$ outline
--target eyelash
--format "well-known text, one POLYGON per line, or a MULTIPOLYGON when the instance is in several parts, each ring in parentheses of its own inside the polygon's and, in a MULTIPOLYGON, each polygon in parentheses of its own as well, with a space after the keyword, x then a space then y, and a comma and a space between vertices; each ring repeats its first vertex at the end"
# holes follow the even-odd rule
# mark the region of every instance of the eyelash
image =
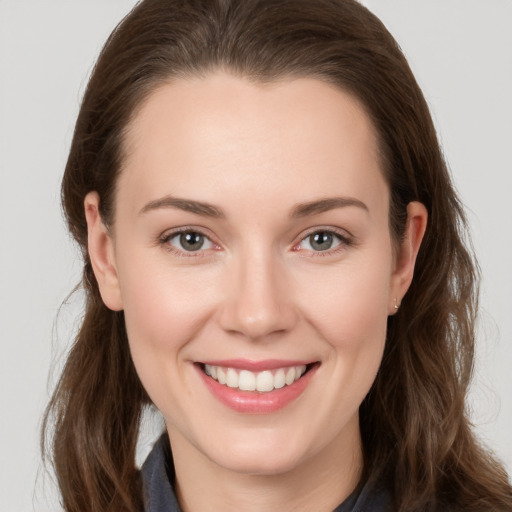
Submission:
MULTIPOLYGON (((299 241, 292 246, 292 250, 296 252, 301 252, 305 249, 300 249, 299 245, 313 235, 320 233, 332 235, 339 240, 339 244, 332 249, 327 249, 323 251, 306 250, 310 253, 317 257, 331 256, 340 252, 355 244, 354 238, 345 231, 341 231, 331 228, 316 227, 302 236, 299 241)), ((177 230, 164 234, 159 238, 158 243, 166 250, 181 257, 205 257, 204 253, 209 249, 199 249, 196 251, 187 251, 182 249, 178 249, 169 244, 170 240, 178 236, 186 233, 199 235, 203 237, 212 244, 216 248, 213 250, 219 250, 220 246, 214 242, 211 238, 200 229, 189 227, 184 227, 177 230)))
POLYGON ((220 246, 213 241, 212 241, 211 237, 206 234, 200 229, 189 227, 184 227, 168 233, 164 233, 159 239, 159 244, 166 250, 181 257, 204 257, 205 250, 189 251, 176 248, 169 244, 170 240, 180 235, 189 233, 190 234, 196 234, 202 236, 214 246, 216 251, 220 246))
POLYGON ((325 234, 332 235, 339 240, 339 244, 333 248, 322 251, 316 251, 308 250, 308 252, 314 254, 314 257, 325 257, 337 254, 345 250, 349 247, 355 245, 354 238, 345 231, 338 230, 331 227, 328 228, 316 227, 305 234, 304 234, 298 242, 293 245, 293 250, 297 252, 301 252, 305 250, 298 248, 299 245, 313 235, 321 233, 325 234))

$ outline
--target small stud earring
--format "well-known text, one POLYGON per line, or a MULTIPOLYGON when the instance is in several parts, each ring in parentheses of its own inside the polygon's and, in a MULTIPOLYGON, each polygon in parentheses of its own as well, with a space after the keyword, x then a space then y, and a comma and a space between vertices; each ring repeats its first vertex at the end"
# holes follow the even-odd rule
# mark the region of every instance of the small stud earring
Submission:
POLYGON ((399 309, 400 305, 397 301, 397 299, 395 296, 394 301, 394 309, 397 310, 399 309))

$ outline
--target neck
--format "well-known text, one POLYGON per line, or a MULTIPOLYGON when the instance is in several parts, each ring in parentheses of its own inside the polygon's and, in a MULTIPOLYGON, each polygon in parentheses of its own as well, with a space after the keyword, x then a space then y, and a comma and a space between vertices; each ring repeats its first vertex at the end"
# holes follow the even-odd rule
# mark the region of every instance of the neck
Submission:
POLYGON ((169 431, 173 453, 176 475, 175 489, 183 512, 198 512, 203 510, 229 512, 241 511, 251 512, 264 510, 274 512, 289 512, 299 510, 315 510, 315 512, 331 512, 353 492, 360 480, 362 469, 362 453, 360 433, 358 426, 326 446, 318 453, 304 460, 288 471, 274 474, 251 474, 236 472, 218 465, 201 452, 184 440, 177 432, 169 431))

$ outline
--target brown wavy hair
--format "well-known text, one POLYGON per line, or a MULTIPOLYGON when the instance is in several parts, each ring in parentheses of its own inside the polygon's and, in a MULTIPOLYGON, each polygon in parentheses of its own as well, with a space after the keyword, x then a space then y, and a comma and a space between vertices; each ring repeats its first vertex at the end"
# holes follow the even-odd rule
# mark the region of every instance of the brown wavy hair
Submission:
POLYGON ((122 312, 112 312, 102 303, 87 251, 87 229, 83 205, 85 194, 96 190, 101 198, 100 213, 107 227, 115 221, 115 186, 123 164, 125 131, 145 99, 160 85, 175 77, 203 76, 219 68, 259 83, 308 76, 328 82, 358 98, 371 118, 379 136, 382 168, 391 189, 390 230, 397 241, 404 233, 407 203, 418 200, 428 208, 429 224, 418 257, 414 279, 398 313, 389 318, 386 350, 375 383, 359 409, 364 451, 364 478, 377 480, 391 491, 396 512, 455 510, 475 511, 512 510, 512 493, 505 471, 475 439, 465 408, 465 398, 472 371, 478 274, 466 237, 466 221, 442 155, 427 104, 397 43, 378 19, 354 0, 144 0, 118 25, 103 48, 83 98, 62 183, 62 201, 70 232, 81 247, 84 261, 83 286, 87 298, 84 318, 45 416, 41 447, 53 462, 66 512, 141 511, 143 487, 134 460, 142 408, 150 401, 137 376, 130 355, 122 312))

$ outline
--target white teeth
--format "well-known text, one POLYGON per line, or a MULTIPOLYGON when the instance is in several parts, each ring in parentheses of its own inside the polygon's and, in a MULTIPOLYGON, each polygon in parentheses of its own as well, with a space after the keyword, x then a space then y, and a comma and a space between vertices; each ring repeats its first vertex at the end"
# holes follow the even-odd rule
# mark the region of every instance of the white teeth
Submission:
MULTIPOLYGON (((217 372, 217 379, 219 383, 225 385, 226 383, 226 374, 224 370, 220 367, 218 367, 216 368, 217 372)), ((211 376, 213 377, 213 373, 211 376)))
POLYGON ((256 380, 256 387, 257 391, 262 392, 268 392, 274 390, 274 379, 270 371, 263 371, 258 374, 256 380))
POLYGON ((287 385, 291 385, 294 382, 296 373, 294 367, 290 367, 286 373, 285 382, 287 385))
POLYGON ((228 367, 226 377, 226 382, 227 386, 233 388, 237 388, 239 383, 239 380, 237 372, 233 369, 228 367))
POLYGON ((278 370, 274 376, 274 386, 277 390, 285 386, 286 382, 285 381, 285 372, 282 368, 278 370))
POLYGON ((248 391, 269 392, 273 390, 282 388, 286 385, 291 385, 301 377, 306 372, 306 365, 302 365, 293 367, 280 368, 276 370, 265 370, 257 373, 246 370, 237 370, 233 368, 226 368, 218 366, 209 365, 205 365, 204 368, 205 373, 222 384, 232 388, 237 388, 243 391, 248 391))
POLYGON ((254 391, 256 388, 256 380, 255 375, 251 372, 246 370, 242 370, 239 375, 239 382, 238 386, 240 390, 250 391, 254 391))
POLYGON ((205 373, 210 376, 212 376, 215 380, 217 377, 217 367, 209 365, 205 365, 205 373))

